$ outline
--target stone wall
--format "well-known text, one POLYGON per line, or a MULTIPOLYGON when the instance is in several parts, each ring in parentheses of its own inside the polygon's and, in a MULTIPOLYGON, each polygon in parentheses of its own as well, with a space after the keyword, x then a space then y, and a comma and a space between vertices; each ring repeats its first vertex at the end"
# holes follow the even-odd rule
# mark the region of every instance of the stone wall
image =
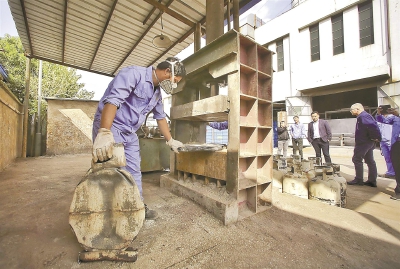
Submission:
POLYGON ((15 161, 16 158, 21 156, 22 152, 23 128, 23 106, 8 88, 1 80, 0 82, 0 171, 2 170, 11 163, 15 161))
POLYGON ((83 153, 90 153, 92 148, 92 124, 95 112, 98 105, 98 101, 73 99, 63 99, 47 98, 46 100, 48 104, 47 127, 47 140, 46 155, 76 154, 83 153))

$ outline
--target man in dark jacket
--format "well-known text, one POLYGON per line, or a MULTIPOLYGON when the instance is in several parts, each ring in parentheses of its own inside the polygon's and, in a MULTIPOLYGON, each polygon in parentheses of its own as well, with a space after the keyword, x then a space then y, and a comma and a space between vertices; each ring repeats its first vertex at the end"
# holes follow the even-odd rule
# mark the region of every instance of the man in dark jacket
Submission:
POLYGON ((324 156, 325 162, 328 166, 332 163, 329 152, 329 142, 332 138, 332 134, 331 129, 327 121, 323 120, 324 119, 319 119, 319 115, 318 111, 314 111, 311 113, 312 121, 308 125, 308 134, 307 139, 312 145, 315 151, 317 157, 321 157, 321 149, 324 156))
POLYGON ((287 156, 287 152, 289 141, 289 135, 288 130, 286 126, 285 121, 281 121, 280 125, 281 126, 277 127, 278 139, 278 149, 277 154, 280 156, 283 149, 283 157, 286 158, 287 156))
POLYGON ((381 134, 378 126, 374 118, 364 110, 364 108, 361 103, 356 103, 352 105, 350 110, 351 114, 357 116, 357 119, 355 133, 355 145, 354 152, 352 160, 354 164, 356 174, 354 180, 347 183, 350 185, 365 185, 373 187, 377 186, 376 180, 377 178, 377 168, 375 160, 374 161, 373 151, 375 147, 375 143, 381 141, 381 134), (363 182, 363 159, 368 167, 368 180, 365 182, 363 182))

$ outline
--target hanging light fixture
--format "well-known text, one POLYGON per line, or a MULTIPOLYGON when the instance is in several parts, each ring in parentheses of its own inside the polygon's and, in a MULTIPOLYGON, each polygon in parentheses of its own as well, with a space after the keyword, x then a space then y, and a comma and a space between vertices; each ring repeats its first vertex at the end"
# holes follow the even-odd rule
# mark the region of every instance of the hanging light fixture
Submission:
POLYGON ((164 35, 163 32, 163 25, 162 14, 161 17, 161 34, 154 37, 152 41, 153 45, 158 48, 166 48, 170 46, 171 45, 171 41, 168 36, 164 35))

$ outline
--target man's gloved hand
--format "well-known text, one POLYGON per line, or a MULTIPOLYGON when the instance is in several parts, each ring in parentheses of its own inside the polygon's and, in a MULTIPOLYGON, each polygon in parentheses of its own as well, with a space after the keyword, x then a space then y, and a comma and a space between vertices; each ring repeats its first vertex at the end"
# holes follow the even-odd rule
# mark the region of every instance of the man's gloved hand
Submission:
POLYGON ((113 155, 113 144, 115 143, 113 135, 111 131, 105 128, 100 128, 94 142, 93 147, 92 158, 94 163, 99 162, 97 161, 103 162, 109 160, 113 155))
POLYGON ((179 153, 178 148, 185 146, 183 144, 183 143, 177 140, 174 140, 172 137, 170 140, 165 143, 170 146, 172 150, 176 153, 179 153))

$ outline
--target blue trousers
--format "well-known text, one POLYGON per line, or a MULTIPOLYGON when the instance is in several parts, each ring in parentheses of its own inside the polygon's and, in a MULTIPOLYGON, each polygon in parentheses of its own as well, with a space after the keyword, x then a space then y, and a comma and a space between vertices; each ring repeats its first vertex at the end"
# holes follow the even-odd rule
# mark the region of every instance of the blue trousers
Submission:
POLYGON ((355 176, 355 180, 359 182, 363 182, 363 160, 364 160, 368 167, 368 181, 371 182, 376 182, 377 176, 377 168, 375 160, 374 161, 373 151, 375 147, 375 141, 365 143, 361 144, 356 144, 354 150, 354 152, 352 160, 354 164, 356 174, 355 176))
MULTIPOLYGON (((140 192, 141 199, 143 200, 142 189, 142 177, 140 164, 141 162, 140 149, 139 144, 139 140, 136 133, 123 133, 117 129, 112 126, 111 130, 113 134, 116 143, 123 143, 126 160, 126 166, 121 168, 127 170, 131 174, 134 179, 137 186, 140 192)), ((94 121, 93 123, 92 136, 94 141, 97 135, 98 131, 100 127, 100 121, 94 121)))
POLYGON ((380 144, 382 155, 383 155, 387 166, 387 170, 386 174, 392 176, 396 175, 392 164, 391 156, 390 158, 391 142, 389 141, 384 141, 386 142, 381 141, 380 144))
POLYGON ((396 185, 395 192, 396 194, 400 194, 400 140, 396 141, 391 147, 391 157, 393 164, 397 186, 396 185))

